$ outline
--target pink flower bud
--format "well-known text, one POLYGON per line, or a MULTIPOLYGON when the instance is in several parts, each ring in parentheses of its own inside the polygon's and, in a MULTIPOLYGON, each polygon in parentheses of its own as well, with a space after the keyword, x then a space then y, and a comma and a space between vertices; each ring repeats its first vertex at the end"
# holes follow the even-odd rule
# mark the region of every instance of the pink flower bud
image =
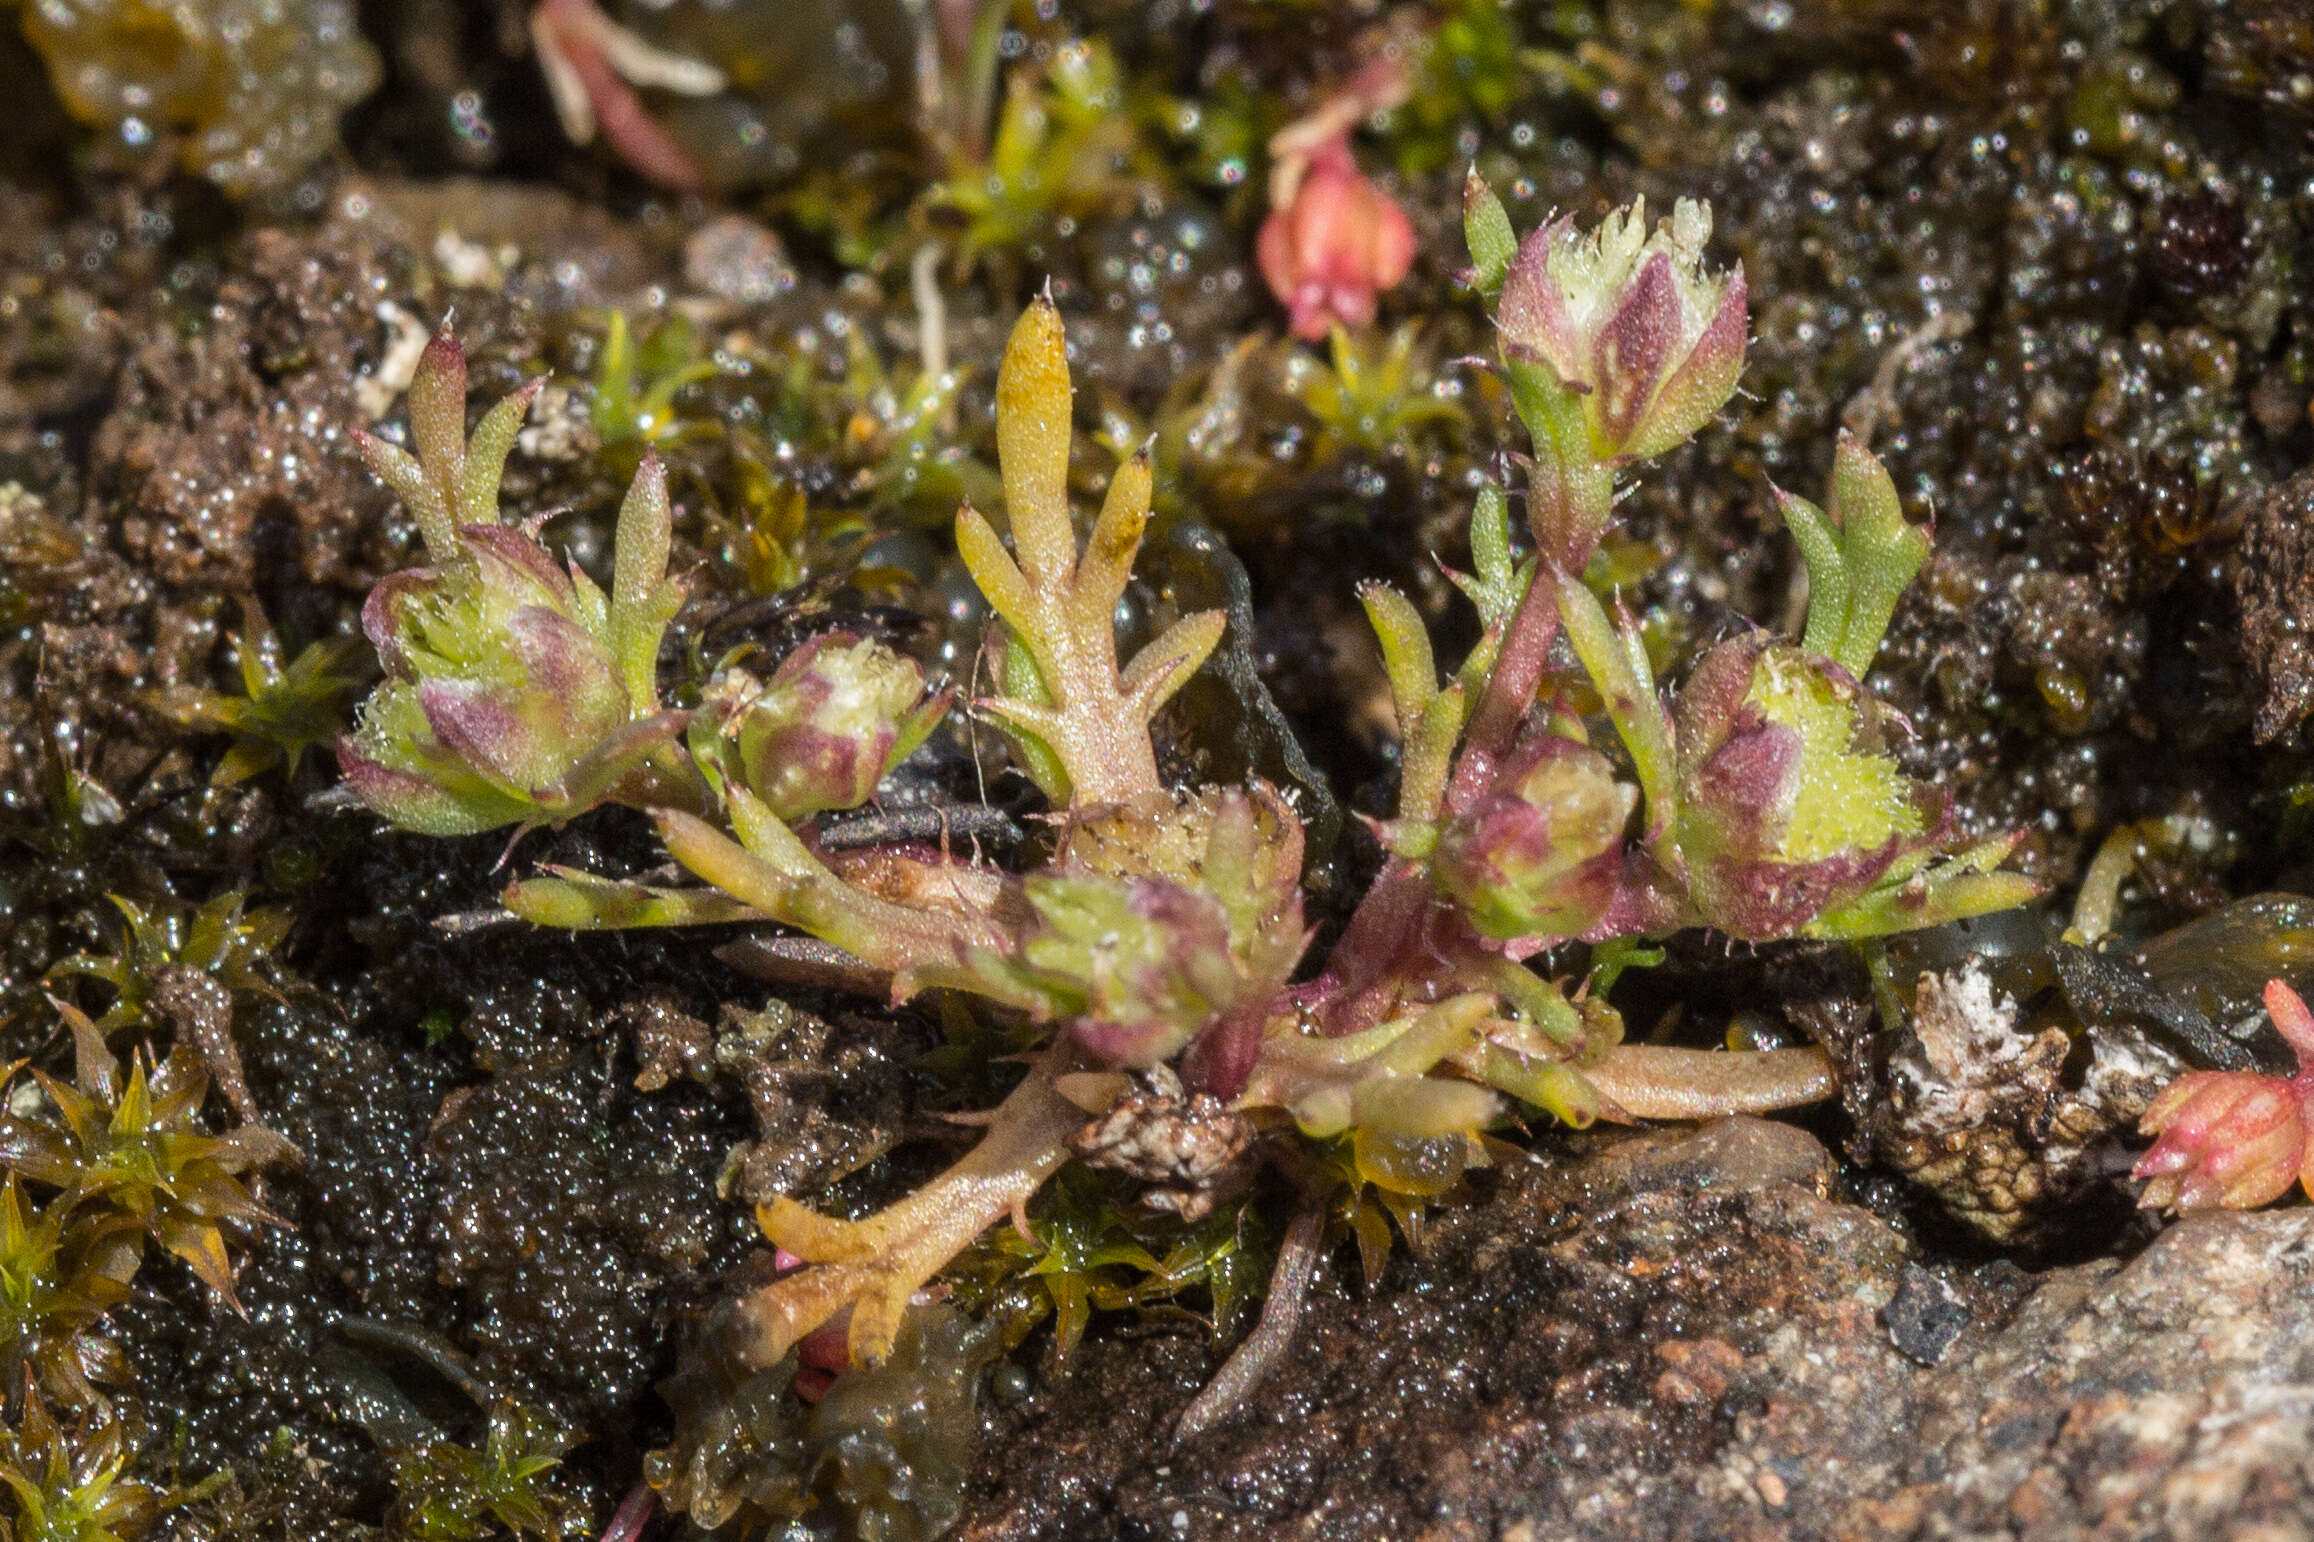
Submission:
POLYGON ((468 434, 464 353, 446 331, 427 346, 411 385, 411 435, 416 454, 362 433, 355 440, 376 473, 403 498, 421 528, 431 565, 393 574, 372 590, 361 617, 388 677, 365 704, 356 730, 339 741, 339 762, 348 787, 364 804, 404 828, 445 835, 568 818, 613 794, 616 785, 680 727, 681 715, 659 712, 654 679, 659 639, 683 592, 665 573, 669 517, 664 470, 647 455, 621 508, 613 590, 607 596, 575 566, 560 566, 528 529, 499 522, 499 476, 538 383, 498 402, 468 434))
POLYGON ((867 802, 890 767, 921 744, 947 708, 951 693, 926 694, 923 673, 912 661, 871 640, 831 632, 811 639, 784 660, 768 682, 760 684, 741 670, 724 671, 709 687, 702 712, 693 720, 692 747, 698 763, 743 784, 781 819, 792 822, 822 811, 852 808, 867 802))
POLYGON ((376 586, 364 607, 363 624, 389 676, 367 705, 357 730, 339 743, 340 768, 357 797, 398 824, 432 833, 463 833, 539 815, 535 804, 595 750, 629 726, 632 706, 613 651, 589 624, 574 581, 530 536, 507 527, 474 525, 458 530, 459 553, 441 566, 399 572, 376 586))
POLYGON ((1515 755, 1498 779, 1498 788, 1445 829, 1431 867, 1440 891, 1459 903, 1482 934, 1502 940, 1530 937, 1569 938, 1583 935, 1605 915, 1616 894, 1627 825, 1638 796, 1638 788, 1618 781, 1605 757, 1586 745, 1558 735, 1543 735, 1515 755))
POLYGON ((1267 284, 1288 310, 1293 334, 1308 340, 1324 339, 1333 324, 1364 326, 1374 319, 1377 296, 1406 279, 1416 250, 1413 227, 1404 212, 1359 170, 1344 135, 1317 146, 1289 196, 1268 215, 1257 237, 1256 259, 1267 284))
POLYGON ((1712 221, 1708 205, 1683 199, 1654 233, 1648 232, 1643 199, 1608 215, 1589 235, 1577 230, 1571 216, 1562 216, 1525 238, 1506 273, 1497 318, 1509 357, 1547 367, 1563 389, 1578 396, 1597 459, 1636 459, 1659 455, 1687 439, 1729 398, 1740 375, 1746 346, 1746 286, 1740 264, 1729 273, 1708 273, 1701 264, 1712 221))
MULTIPOLYGON (((851 1312, 848 1307, 796 1343, 798 1366, 791 1388, 802 1401, 816 1405, 822 1400, 837 1375, 850 1368, 849 1335, 851 1312)), ((805 1260, 783 1248, 774 1248, 774 1272, 783 1275, 808 1266, 805 1260)))
MULTIPOLYGON (((1117 1066, 1143 1070, 1171 1060, 1208 1029, 1227 1041, 1250 1026, 1256 1034, 1304 948, 1300 883, 1300 832, 1275 794, 1258 787, 1250 793, 1232 790, 1204 803, 1195 817, 1207 823, 1202 854, 1176 850, 1197 872, 1192 882, 1118 868, 1097 848, 1071 852, 1059 870, 1030 875, 1020 886, 1016 939, 1008 949, 974 949, 965 962, 996 994, 1034 1001, 1038 1018, 1068 1022, 1077 1041, 1117 1066)), ((1099 838, 1131 853, 1126 868, 1139 868, 1170 835, 1128 815, 1099 838), (1142 834, 1147 845, 1123 845, 1142 834)), ((1220 1041, 1199 1057, 1200 1081, 1243 1074, 1233 1043, 1220 1041)))
POLYGON ((2273 1023, 2300 1059, 2295 1077, 2251 1072, 2191 1072, 2178 1078, 2155 1099, 2140 1120, 2141 1131, 2160 1137, 2135 1166, 2134 1176, 2150 1181, 2139 1203, 2180 1212, 2208 1208, 2249 1209, 2271 1202, 2298 1182, 2314 1195, 2314 1019, 2301 997, 2278 979, 2266 986, 2265 999, 2273 1023))
POLYGON ((1051 1015, 1073 1019, 1076 1037, 1095 1053, 1118 1065, 1146 1069, 1178 1054, 1202 1026, 1229 1011, 1249 989, 1233 946, 1228 912, 1216 898, 1165 879, 1041 875, 1028 879, 1023 892, 1034 919, 1023 930, 1017 958, 983 957, 974 960, 986 974, 1031 987, 1049 1001, 1051 1015))

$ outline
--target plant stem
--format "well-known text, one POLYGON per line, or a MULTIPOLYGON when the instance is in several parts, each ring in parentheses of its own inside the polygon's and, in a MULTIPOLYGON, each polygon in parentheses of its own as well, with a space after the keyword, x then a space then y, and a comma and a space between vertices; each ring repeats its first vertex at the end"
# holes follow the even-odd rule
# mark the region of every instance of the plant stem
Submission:
POLYGON ((1533 365, 1512 364, 1508 371, 1517 407, 1529 428, 1535 450, 1529 478, 1529 523, 1543 561, 1503 634, 1498 654, 1479 699, 1448 796, 1449 812, 1460 812, 1485 791, 1542 684, 1560 620, 1557 595, 1547 576, 1552 570, 1580 576, 1614 517, 1613 467, 1594 458, 1579 396, 1533 365))
POLYGON ((877 1362, 887 1353, 910 1296, 989 1225, 1017 1211, 1071 1155, 1065 1138, 1083 1126, 1088 1115, 1054 1089, 1055 1076, 1071 1068, 1065 1047, 1048 1050, 993 1114, 981 1143, 951 1167, 889 1208, 858 1222, 826 1219, 783 1197, 770 1200, 757 1211, 764 1234, 813 1266, 784 1276, 735 1303, 740 1363, 759 1369, 775 1364, 799 1340, 851 1306, 850 1345, 854 1360, 877 1362))
POLYGON ((1175 1427, 1175 1442, 1183 1442, 1232 1415, 1275 1368, 1291 1346, 1322 1249, 1324 1211, 1319 1205, 1305 1203, 1289 1226, 1281 1245, 1258 1325, 1234 1350, 1219 1372, 1182 1414, 1175 1427))
POLYGON ((1579 394, 1559 383, 1544 366, 1512 365, 1508 373, 1517 407, 1531 434, 1534 454, 1529 479, 1529 521, 1545 565, 1581 575, 1612 521, 1614 500, 1613 465, 1595 458, 1579 394))
POLYGON ((1538 579, 1529 585, 1505 631, 1495 663, 1488 674, 1445 797, 1449 815, 1463 813, 1492 785, 1495 768, 1511 747, 1519 726, 1541 686, 1560 620, 1554 592, 1538 579))
POLYGON ((1584 1067, 1584 1073, 1601 1094, 1625 1114, 1636 1118, 1694 1120, 1743 1113, 1764 1113, 1825 1100, 1838 1090, 1829 1056, 1819 1047, 1753 1051, 1715 1051, 1621 1044, 1608 1050, 1597 1063, 1584 1067))

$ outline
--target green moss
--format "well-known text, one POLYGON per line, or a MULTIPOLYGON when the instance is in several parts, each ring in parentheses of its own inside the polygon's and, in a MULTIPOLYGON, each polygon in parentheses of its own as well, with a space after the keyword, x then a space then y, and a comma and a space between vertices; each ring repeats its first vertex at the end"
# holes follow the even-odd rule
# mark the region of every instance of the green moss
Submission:
POLYGON ((87 1367, 110 1359, 109 1347, 82 1344, 81 1337, 107 1310, 128 1297, 128 1286, 97 1267, 113 1252, 106 1246, 115 1227, 100 1213, 75 1215, 71 1204, 57 1200, 37 1209, 30 1207, 13 1172, 0 1192, 0 1338, 9 1346, 0 1364, 11 1387, 21 1385, 28 1369, 37 1383, 87 1406, 98 1402, 88 1380, 87 1367))
POLYGON ((161 1491, 123 1475, 133 1452, 126 1427, 118 1417, 98 1419, 69 1431, 53 1420, 37 1393, 27 1393, 15 1428, 0 1432, 0 1483, 5 1483, 13 1511, 12 1522, 0 1529, 13 1542, 137 1542, 174 1501, 161 1491))
POLYGON ((231 994, 277 994, 270 966, 271 955, 287 935, 293 920, 290 910, 270 906, 246 910, 247 890, 232 890, 191 909, 169 900, 147 905, 117 895, 110 898, 125 922, 125 932, 116 951, 108 955, 78 954, 60 961, 49 971, 51 979, 76 975, 96 979, 111 987, 114 996, 96 1025, 105 1035, 152 1019, 155 993, 166 970, 194 970, 206 975, 231 994))
POLYGON ((1057 1365, 1069 1361, 1096 1312, 1182 1315, 1202 1302, 1216 1338, 1228 1338, 1241 1326, 1248 1305, 1259 1297, 1274 1242, 1259 1205, 1230 1203, 1191 1226, 1135 1203, 1141 1185, 1087 1168, 1065 1169, 1032 1206, 1028 1237, 1011 1228, 998 1229, 958 1260, 951 1272, 975 1313, 997 1323, 1008 1346, 1020 1345, 1039 1324, 1052 1323, 1051 1357, 1057 1365))
POLYGON ((591 419, 601 444, 607 448, 663 444, 713 433, 713 422, 684 416, 679 409, 679 396, 690 386, 715 377, 719 366, 703 355, 703 343, 694 324, 679 314, 662 319, 638 342, 625 312, 609 313, 594 375, 591 419))
POLYGON ((482 1538, 509 1533, 518 1538, 576 1537, 589 1530, 584 1517, 554 1483, 554 1473, 575 1440, 570 1432, 536 1410, 512 1401, 502 1401, 490 1411, 487 1430, 479 1450, 445 1439, 429 1440, 394 1455, 398 1525, 417 1542, 478 1542, 482 1538))
POLYGON ((183 685, 153 693, 150 699, 157 710, 184 727, 230 734, 234 741, 212 776, 216 786, 233 786, 280 766, 293 780, 306 751, 331 746, 346 725, 349 708, 363 681, 356 664, 361 649, 352 639, 330 638, 310 643, 285 664, 283 645, 256 600, 245 598, 237 658, 244 691, 239 697, 183 685))
MULTIPOLYGON (((148 1235, 186 1263, 225 1304, 238 1311, 224 1228, 282 1223, 251 1196, 243 1176, 295 1154, 286 1140, 248 1124, 219 1137, 202 1130, 197 1114, 210 1084, 191 1049, 181 1047, 155 1068, 147 1054, 132 1061, 125 1077, 97 1027, 78 1011, 63 1007, 76 1041, 77 1081, 69 1084, 36 1069, 32 1073, 48 1105, 46 1113, 0 1115, 0 1162, 25 1179, 58 1192, 51 1205, 113 1217, 148 1235)), ((125 1280, 135 1269, 132 1257, 107 1269, 125 1280)))
POLYGON ((948 1532, 960 1515, 976 1427, 980 1373, 995 1350, 995 1333, 947 1305, 911 1307, 902 1317, 889 1354, 879 1366, 850 1368, 836 1377, 813 1407, 790 1389, 797 1365, 792 1354, 777 1365, 732 1379, 722 1356, 693 1352, 661 1390, 677 1416, 674 1444, 648 1457, 645 1472, 668 1506, 684 1511, 702 1530, 742 1533, 832 1507, 841 1520, 841 1534, 877 1542, 927 1542, 948 1532))
POLYGON ((1055 50, 1044 71, 1017 70, 1009 83, 993 140, 984 161, 967 161, 925 196, 926 205, 961 223, 956 260, 965 269, 993 252, 1018 252, 1057 218, 1088 216, 1121 206, 1134 193, 1137 174, 1155 169, 1127 111, 1124 85, 1114 53, 1101 41, 1075 40, 1055 50))

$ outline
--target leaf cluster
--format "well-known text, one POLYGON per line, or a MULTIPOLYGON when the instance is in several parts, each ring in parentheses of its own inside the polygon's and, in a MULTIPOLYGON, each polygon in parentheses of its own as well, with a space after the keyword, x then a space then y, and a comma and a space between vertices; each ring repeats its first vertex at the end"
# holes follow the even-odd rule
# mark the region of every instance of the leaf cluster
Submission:
POLYGON ((395 1515, 402 1533, 421 1542, 477 1542, 502 1530, 518 1538, 576 1537, 589 1529, 580 1508, 555 1486, 553 1474, 577 1439, 564 1427, 526 1404, 504 1398, 490 1409, 487 1428, 479 1449, 443 1437, 422 1442, 393 1454, 394 1481, 399 1494, 395 1515))
MULTIPOLYGON (((31 1072, 46 1108, 0 1115, 0 1162, 13 1176, 52 1191, 42 1214, 83 1241, 79 1255, 95 1274, 124 1286, 134 1277, 141 1251, 134 1240, 148 1237, 185 1262, 223 1303, 239 1311, 225 1235, 228 1228, 285 1224, 256 1200, 243 1180, 256 1169, 295 1158, 294 1148, 278 1134, 250 1124, 214 1136, 201 1127, 198 1111, 211 1083, 194 1050, 181 1045, 158 1065, 140 1051, 123 1071, 96 1024, 71 1006, 59 1003, 75 1040, 76 1075, 69 1083, 36 1068, 31 1072)), ((62 1291, 103 1290, 85 1281, 62 1291)), ((38 1243, 27 1242, 27 1259, 37 1255, 38 1243)))
POLYGON ((965 269, 990 253, 1022 249, 1055 218, 1097 214, 1131 197, 1139 181, 1157 170, 1126 111, 1125 86, 1114 53, 1100 40, 1073 40, 1055 49, 1047 67, 1016 70, 1010 81, 986 157, 967 157, 924 198, 925 207, 958 224, 957 263, 965 269))
POLYGON ((353 701, 365 682, 357 665, 358 643, 343 637, 312 641, 291 658, 255 598, 245 597, 237 653, 243 693, 231 695, 190 686, 169 687, 151 694, 153 707, 180 726, 230 735, 233 741, 212 775, 213 785, 232 788, 279 766, 293 780, 307 751, 329 747, 343 730, 353 701))

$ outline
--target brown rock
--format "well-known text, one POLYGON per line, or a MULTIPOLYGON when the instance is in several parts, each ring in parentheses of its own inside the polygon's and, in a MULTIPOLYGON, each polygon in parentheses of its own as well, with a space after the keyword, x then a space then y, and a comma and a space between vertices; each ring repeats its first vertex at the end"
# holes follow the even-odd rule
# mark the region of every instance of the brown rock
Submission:
POLYGON ((1748 1538, 1867 1542, 1996 1537, 2026 1542, 2300 1536, 2314 1497, 2314 1211, 2200 1216, 2167 1231, 2137 1260, 2050 1272, 2012 1316, 1992 1271, 1957 1288, 1973 1315, 1933 1369, 1900 1355, 1881 1322, 1907 1261, 1904 1241, 1875 1217, 1822 1195, 1829 1159, 1804 1133, 1755 1121, 1728 1121, 1691 1133, 1653 1131, 1574 1166, 1513 1168, 1484 1203, 1439 1212, 1428 1260, 1402 1263, 1361 1300, 1319 1292, 1288 1362, 1235 1422, 1147 1460, 1213 1362, 1195 1334, 1087 1341, 1076 1377, 1004 1413, 980 1458, 979 1501, 958 1534, 984 1540, 1136 1535, 1214 1539, 1526 1536, 1623 1542, 1748 1538))
POLYGON ((2233 576, 2242 611, 2242 646, 2262 692, 2255 716, 2258 742, 2272 742, 2299 725, 2314 707, 2314 470, 2267 490, 2251 507, 2233 576))

